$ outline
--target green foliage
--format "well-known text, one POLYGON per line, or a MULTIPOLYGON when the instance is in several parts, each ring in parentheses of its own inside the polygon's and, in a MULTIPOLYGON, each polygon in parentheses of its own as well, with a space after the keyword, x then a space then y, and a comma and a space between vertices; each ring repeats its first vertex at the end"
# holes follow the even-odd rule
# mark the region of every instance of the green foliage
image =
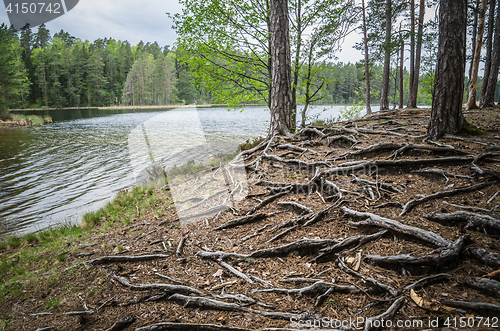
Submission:
POLYGON ((18 38, 4 23, 0 27, 0 116, 5 119, 7 116, 7 109, 18 106, 22 106, 28 94, 28 79, 26 69, 21 57, 22 55, 21 46, 18 38))
POLYGON ((347 120, 356 119, 362 117, 362 114, 365 107, 362 101, 349 106, 347 106, 340 110, 340 112, 339 121, 343 121, 347 120))
POLYGON ((16 248, 21 245, 22 242, 20 237, 16 236, 12 236, 7 239, 7 245, 11 248, 16 248))
POLYGON ((252 139, 248 139, 246 142, 239 144, 241 151, 248 150, 254 147, 255 147, 263 141, 266 139, 262 137, 254 137, 252 141, 252 139))
POLYGON ((44 303, 45 307, 50 309, 52 308, 56 308, 60 306, 61 302, 62 301, 58 298, 54 298, 49 300, 48 301, 44 303))

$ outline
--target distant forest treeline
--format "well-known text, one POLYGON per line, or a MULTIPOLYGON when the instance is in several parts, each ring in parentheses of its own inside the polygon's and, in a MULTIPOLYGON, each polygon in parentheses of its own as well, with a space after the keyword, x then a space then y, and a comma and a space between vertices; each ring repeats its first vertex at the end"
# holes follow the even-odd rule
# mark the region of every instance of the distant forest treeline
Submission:
MULTIPOLYGON (((93 42, 83 41, 62 30, 52 36, 45 26, 41 25, 35 33, 28 26, 17 33, 4 26, 0 30, 4 41, 0 47, 14 53, 17 59, 9 65, 18 72, 20 84, 16 98, 10 100, 10 108, 43 107, 93 107, 119 105, 143 106, 147 105, 196 104, 220 103, 216 96, 194 77, 188 65, 183 60, 179 50, 171 50, 169 46, 161 47, 157 42, 132 45, 127 41, 118 41, 114 39, 99 39, 93 42)), ((323 68, 328 83, 321 93, 318 104, 351 104, 363 101, 365 88, 364 71, 361 64, 328 63, 323 68)), ((418 100, 418 104, 431 104, 433 73, 430 69, 421 76, 418 100)), ((378 104, 382 82, 382 66, 374 65, 371 71, 372 101, 378 104)), ((395 68, 389 95, 390 104, 395 106, 398 98, 397 84, 398 74, 395 68)), ((409 81, 409 74, 405 72, 404 80, 409 81)), ((299 89, 298 93, 299 97, 304 93, 299 89)))

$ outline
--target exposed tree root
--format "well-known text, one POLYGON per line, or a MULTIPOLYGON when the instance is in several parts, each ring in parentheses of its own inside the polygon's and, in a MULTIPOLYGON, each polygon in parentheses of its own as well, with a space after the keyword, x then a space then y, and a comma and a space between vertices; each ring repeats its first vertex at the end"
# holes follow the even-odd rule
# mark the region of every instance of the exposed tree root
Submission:
POLYGON ((250 215, 254 214, 256 211, 265 206, 271 203, 280 197, 284 195, 289 193, 289 191, 285 188, 283 192, 278 193, 265 199, 257 205, 250 209, 246 214, 247 216, 250 215))
POLYGON ((294 252, 298 252, 298 254, 303 255, 309 254, 317 251, 329 245, 336 243, 336 240, 326 239, 302 239, 286 245, 265 249, 255 251, 249 254, 228 253, 220 251, 214 252, 200 251, 195 254, 205 259, 219 260, 236 259, 259 258, 282 257, 294 252))
POLYGON ((392 185, 386 183, 380 182, 374 182, 356 177, 357 176, 353 176, 353 182, 364 185, 369 185, 374 186, 379 189, 383 189, 392 193, 402 193, 402 191, 392 185))
POLYGON ((328 167, 329 165, 327 162, 321 161, 316 162, 312 163, 307 162, 296 159, 284 159, 278 156, 274 155, 265 154, 264 153, 263 158, 267 159, 273 162, 279 162, 281 163, 294 165, 300 169, 311 170, 311 172, 314 172, 317 167, 328 167))
POLYGON ((181 256, 183 253, 183 249, 185 242, 187 238, 185 237, 183 237, 179 242, 176 252, 177 257, 178 256, 181 256))
POLYGON ((285 207, 288 207, 295 210, 299 210, 303 213, 307 214, 311 214, 315 212, 311 209, 303 205, 296 202, 282 201, 283 202, 278 202, 277 205, 285 207))
POLYGON ((500 254, 488 251, 488 250, 481 248, 469 248, 468 251, 472 257, 491 267, 496 269, 500 267, 500 254))
POLYGON ((293 294, 301 296, 305 295, 310 296, 324 294, 327 290, 332 289, 333 292, 340 293, 360 293, 359 289, 354 286, 350 285, 340 285, 332 284, 322 281, 320 281, 308 286, 301 288, 286 289, 284 288, 260 289, 254 289, 253 292, 275 293, 280 294, 293 294))
POLYGON ((398 155, 399 155, 403 153, 408 150, 423 150, 430 151, 438 153, 451 153, 459 155, 465 155, 470 154, 464 151, 456 149, 455 148, 451 146, 445 147, 440 147, 424 145, 414 144, 403 144, 403 146, 401 147, 393 153, 390 157, 391 158, 396 159, 398 155))
POLYGON ((455 301, 457 300, 442 300, 441 303, 447 306, 455 308, 463 309, 469 311, 473 311, 477 312, 481 314, 496 314, 497 317, 500 313, 500 306, 495 304, 479 302, 455 301))
POLYGON ((398 299, 394 301, 394 302, 388 309, 388 310, 381 314, 376 316, 372 317, 366 319, 364 331, 370 331, 380 329, 380 327, 377 327, 377 321, 382 320, 391 320, 393 317, 401 307, 403 304, 406 298, 403 296, 398 299))
POLYGON ((391 265, 403 265, 426 266, 432 266, 445 265, 455 259, 457 259, 468 237, 467 235, 461 237, 446 247, 441 247, 430 254, 419 257, 414 257, 408 254, 406 254, 391 256, 369 255, 365 256, 364 261, 368 263, 384 266, 391 265))
POLYGON ((491 279, 485 278, 470 278, 465 281, 465 284, 472 288, 480 290, 485 293, 491 296, 498 298, 500 298, 500 282, 491 279))
POLYGON ((159 259, 164 259, 170 257, 170 255, 158 254, 152 255, 128 256, 106 256, 80 263, 79 265, 100 265, 116 263, 123 263, 132 262, 130 263, 138 262, 154 260, 159 259))
POLYGON ((412 200, 405 204, 403 210, 400 214, 400 216, 405 214, 417 206, 434 199, 439 199, 444 197, 448 197, 460 194, 465 193, 476 191, 492 185, 496 183, 495 181, 492 182, 482 183, 456 189, 449 191, 442 191, 429 195, 423 197, 418 199, 412 200))
POLYGON ((289 320, 293 318, 299 318, 300 315, 291 313, 275 312, 270 312, 257 310, 241 306, 233 303, 229 303, 217 300, 200 297, 195 297, 187 296, 180 294, 174 294, 168 298, 169 301, 173 301, 183 305, 184 308, 194 308, 215 310, 226 311, 233 311, 240 312, 253 313, 257 314, 274 319, 278 319, 289 320))
POLYGON ((157 273, 155 273, 155 275, 161 278, 166 279, 174 283, 181 285, 187 285, 187 284, 181 281, 175 279, 168 276, 157 273))
POLYGON ((429 174, 442 176, 446 179, 445 186, 448 182, 450 177, 458 178, 473 179, 473 177, 464 175, 460 175, 452 173, 450 173, 442 169, 430 168, 432 169, 428 169, 416 170, 412 172, 421 175, 429 174))
POLYGON ((388 293, 392 296, 395 297, 399 295, 400 291, 388 285, 382 283, 374 279, 365 277, 356 271, 350 268, 339 258, 337 260, 338 265, 340 269, 347 273, 359 278, 360 278, 367 283, 371 284, 380 290, 381 290, 388 293))
POLYGON ((123 330, 127 328, 131 325, 136 321, 136 317, 132 315, 130 315, 122 318, 117 321, 109 328, 105 331, 119 331, 123 330))
POLYGON ((222 261, 218 261, 218 262, 221 266, 225 268, 230 272, 239 277, 243 279, 249 283, 253 284, 254 283, 247 275, 242 272, 239 271, 227 263, 222 261))
POLYGON ((283 279, 280 279, 279 282, 286 283, 296 283, 294 284, 301 283, 315 283, 319 281, 321 281, 321 279, 305 278, 287 278, 283 279))
POLYGON ((331 260, 331 256, 343 250, 351 248, 355 246, 358 247, 364 244, 377 239, 387 233, 387 230, 383 230, 377 233, 369 235, 360 235, 349 237, 334 245, 320 250, 321 254, 309 262, 314 262, 318 263, 325 262, 331 260))
MULTIPOLYGON (((344 135, 335 135, 337 136, 327 137, 327 142, 328 146, 332 147, 332 145, 338 145, 342 146, 345 145, 352 146, 359 143, 360 142, 355 139, 344 135)), ((334 151, 331 151, 327 154, 330 154, 334 151)))
POLYGON ((164 293, 170 294, 177 293, 189 295, 189 294, 206 295, 202 291, 195 289, 191 287, 181 285, 161 284, 134 284, 129 281, 125 278, 112 274, 113 279, 122 285, 132 290, 141 291, 161 291, 164 293))
POLYGON ((227 299, 241 303, 249 305, 253 305, 255 304, 270 309, 275 309, 275 307, 258 301, 256 299, 246 296, 247 295, 237 294, 225 293, 223 289, 221 294, 215 296, 216 298, 227 299))
POLYGON ((397 221, 385 218, 371 213, 355 211, 346 207, 342 207, 342 212, 347 215, 358 219, 362 218, 367 220, 358 222, 352 222, 350 223, 356 226, 376 226, 388 229, 403 234, 408 235, 432 244, 443 247, 448 246, 450 241, 432 232, 419 228, 405 225, 397 221))
POLYGON ((407 286, 403 289, 403 293, 409 292, 409 291, 413 289, 414 290, 422 288, 429 285, 448 280, 453 276, 450 274, 444 273, 440 273, 442 274, 439 274, 423 278, 407 286))
POLYGON ((236 219, 227 222, 214 229, 215 230, 219 230, 231 228, 241 225, 256 222, 261 220, 268 216, 268 215, 263 213, 259 213, 257 214, 249 215, 236 219))
POLYGON ((307 148, 303 148, 292 144, 280 144, 282 145, 278 145, 277 148, 282 149, 287 149, 300 152, 301 153, 308 152, 314 155, 319 155, 319 153, 313 150, 307 148))
POLYGON ((437 221, 441 223, 449 223, 466 222, 465 229, 471 229, 475 227, 486 227, 492 229, 496 231, 500 231, 500 220, 487 215, 484 215, 462 211, 458 211, 450 213, 441 213, 431 212, 433 213, 424 214, 425 218, 431 221, 437 221))

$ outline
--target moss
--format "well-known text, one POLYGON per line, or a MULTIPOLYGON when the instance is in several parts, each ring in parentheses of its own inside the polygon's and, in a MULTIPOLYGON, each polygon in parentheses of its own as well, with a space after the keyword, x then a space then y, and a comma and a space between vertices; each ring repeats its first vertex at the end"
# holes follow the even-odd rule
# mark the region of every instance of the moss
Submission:
POLYGON ((463 135, 476 136, 483 135, 484 133, 483 131, 474 125, 473 125, 469 123, 464 124, 461 129, 458 133, 460 135, 465 136, 463 135))

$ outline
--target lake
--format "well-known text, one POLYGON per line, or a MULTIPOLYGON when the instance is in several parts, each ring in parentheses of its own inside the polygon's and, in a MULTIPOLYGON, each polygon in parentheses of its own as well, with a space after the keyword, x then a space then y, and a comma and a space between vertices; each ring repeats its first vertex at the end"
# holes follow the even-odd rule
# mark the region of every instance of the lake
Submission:
MULTIPOLYGON (((36 231, 57 224, 77 223, 85 212, 96 210, 112 199, 116 192, 140 183, 142 169, 153 159, 161 162, 165 167, 180 166, 191 160, 198 162, 208 161, 219 154, 237 151, 237 144, 253 138, 266 135, 271 114, 264 107, 252 106, 240 111, 229 111, 225 108, 179 108, 167 111, 157 110, 64 110, 45 112, 53 117, 54 124, 41 127, 20 128, 0 128, 0 239, 9 235, 36 231)), ((321 119, 337 118, 343 106, 314 106, 309 113, 321 119)), ((373 107, 373 111, 377 111, 379 107, 373 107)), ((32 112, 40 115, 44 112, 32 112)))

